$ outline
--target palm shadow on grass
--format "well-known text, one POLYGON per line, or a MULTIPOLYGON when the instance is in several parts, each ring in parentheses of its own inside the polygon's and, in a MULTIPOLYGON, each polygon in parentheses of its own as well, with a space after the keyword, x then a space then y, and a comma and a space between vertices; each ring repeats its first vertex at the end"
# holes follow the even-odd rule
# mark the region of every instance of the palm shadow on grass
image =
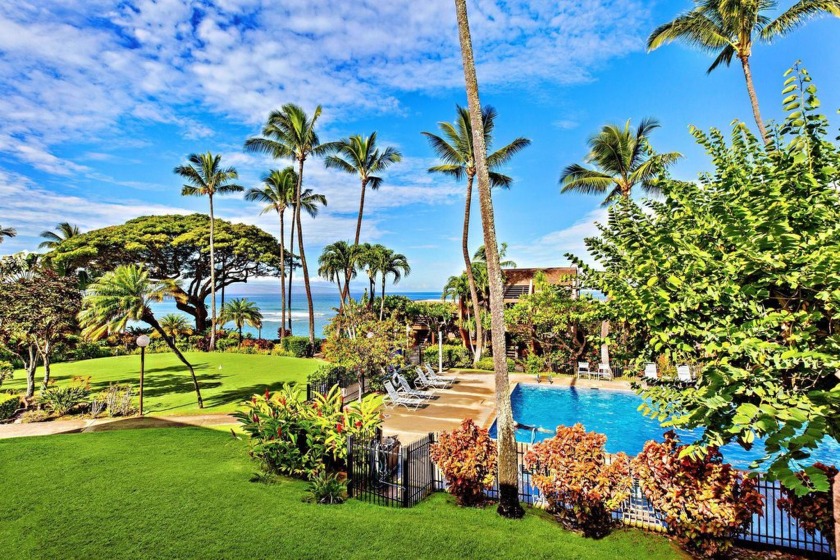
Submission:
POLYGON ((205 400, 205 406, 211 408, 233 403, 238 404, 242 403, 248 400, 255 394, 262 395, 267 388, 271 392, 279 391, 284 384, 290 384, 294 386, 295 382, 274 381, 276 382, 257 384, 245 387, 236 387, 222 391, 211 396, 205 400))

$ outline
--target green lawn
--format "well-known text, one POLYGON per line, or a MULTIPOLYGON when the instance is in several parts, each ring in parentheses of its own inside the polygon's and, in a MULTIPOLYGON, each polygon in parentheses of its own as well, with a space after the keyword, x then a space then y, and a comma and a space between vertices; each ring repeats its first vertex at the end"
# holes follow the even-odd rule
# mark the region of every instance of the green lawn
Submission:
MULTIPOLYGON (((273 391, 286 382, 305 382, 307 377, 321 362, 317 360, 247 354, 187 352, 185 356, 195 368, 205 405, 204 410, 198 410, 190 373, 172 353, 147 354, 144 399, 144 408, 147 413, 166 415, 230 412, 254 393, 262 393, 267 386, 273 391)), ((52 368, 52 377, 60 384, 68 383, 73 376, 90 376, 93 391, 104 389, 111 383, 129 383, 139 388, 139 356, 133 355, 56 364, 52 368)), ((3 388, 24 391, 26 386, 25 373, 17 370, 13 380, 4 381, 3 388)), ((39 367, 35 381, 39 383, 44 370, 39 367)))
POLYGON ((204 559, 309 558, 469 558, 586 559, 631 558, 635 560, 686 558, 662 537, 635 530, 620 530, 601 540, 588 540, 563 530, 542 512, 530 511, 524 520, 512 521, 499 518, 492 508, 478 510, 458 508, 447 495, 437 494, 413 509, 401 510, 352 501, 338 507, 302 503, 306 485, 299 481, 284 480, 272 486, 248 482, 255 465, 247 458, 245 444, 224 433, 196 428, 163 428, 0 440, 0 549, 8 559, 97 558, 200 558, 204 559))

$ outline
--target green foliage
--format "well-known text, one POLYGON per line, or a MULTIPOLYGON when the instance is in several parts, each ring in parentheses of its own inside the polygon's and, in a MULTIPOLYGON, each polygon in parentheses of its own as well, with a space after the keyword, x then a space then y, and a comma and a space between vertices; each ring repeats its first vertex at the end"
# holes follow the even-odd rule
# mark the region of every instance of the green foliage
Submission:
POLYGON ((8 361, 0 360, 0 386, 2 386, 3 381, 8 378, 11 378, 14 372, 14 368, 12 364, 8 361))
POLYGON ((340 504, 345 502, 348 496, 347 487, 347 478, 345 474, 341 473, 329 473, 322 471, 314 474, 309 480, 308 493, 312 500, 319 504, 340 504))
POLYGON ((441 470, 448 483, 447 491, 455 497, 458 504, 462 506, 481 506, 485 500, 484 490, 492 488, 494 482, 497 462, 496 444, 490 437, 488 431, 476 425, 472 419, 464 419, 459 428, 449 432, 442 432, 437 442, 431 445, 430 457, 441 470))
POLYGON ((282 345, 282 349, 290 355, 294 357, 310 357, 314 352, 314 348, 310 345, 309 338, 305 336, 288 336, 283 338, 282 345))
POLYGON ((532 375, 536 375, 544 371, 546 364, 546 360, 534 353, 529 353, 524 361, 524 368, 525 372, 532 375))
MULTIPOLYGON (((757 438, 765 438, 769 473, 790 488, 803 488, 792 461, 801 462, 826 436, 840 438, 840 381, 835 374, 840 366, 840 342, 837 310, 840 305, 840 195, 836 187, 840 177, 840 150, 827 139, 827 120, 817 113, 816 91, 804 69, 790 74, 785 83, 786 105, 791 112, 777 133, 774 145, 767 148, 740 123, 734 125, 730 146, 720 131, 692 133, 712 157, 715 171, 701 175, 698 183, 663 180, 664 201, 647 201, 645 211, 630 200, 614 205, 599 238, 587 239, 587 247, 604 269, 598 272, 581 262, 589 285, 605 293, 610 319, 628 323, 646 340, 642 360, 666 354, 672 362, 695 362, 701 375, 697 386, 683 388, 661 384, 643 389, 649 413, 675 426, 705 428, 700 445, 720 446, 734 440, 748 448, 757 438)), ((828 483, 819 479, 813 489, 825 492, 828 483)))
MULTIPOLYGON (((460 345, 456 344, 444 344, 442 348, 443 364, 445 368, 457 368, 472 367, 472 359, 467 349, 460 345)), ((437 366, 439 359, 439 349, 437 345, 431 345, 424 350, 424 361, 437 366)))
POLYGON ((63 416, 77 406, 86 402, 90 392, 90 387, 89 378, 82 378, 76 377, 70 385, 61 387, 53 385, 48 387, 41 392, 38 398, 38 402, 47 410, 59 416, 63 416))
POLYGON ((813 477, 827 478, 829 486, 828 491, 813 491, 807 494, 799 496, 795 491, 782 487, 783 496, 777 500, 777 506, 796 520, 799 526, 807 533, 813 536, 818 530, 834 548, 835 523, 833 505, 833 496, 835 479, 838 473, 838 468, 817 462, 811 467, 797 474, 805 487, 811 489, 815 488, 813 477))
POLYGON ((672 430, 665 434, 664 442, 647 441, 641 453, 631 461, 631 470, 638 478, 642 490, 653 506, 662 513, 670 531, 680 543, 694 553, 710 557, 716 557, 726 553, 732 546, 734 537, 750 523, 753 515, 763 513, 763 498, 756 488, 756 479, 747 477, 725 462, 717 448, 708 448, 705 453, 690 455, 672 430))
POLYGON ((607 534, 612 524, 611 514, 629 497, 632 486, 630 471, 630 461, 626 454, 618 453, 609 461, 604 448, 606 435, 586 431, 580 423, 570 427, 558 426, 555 436, 534 445, 525 457, 525 465, 532 473, 532 481, 547 500, 551 510, 568 526, 582 531, 585 536, 600 538, 607 534))
POLYGON ((382 404, 381 396, 369 395, 344 407, 340 389, 335 385, 326 395, 316 394, 311 402, 305 402, 299 386, 286 385, 273 395, 267 389, 263 396, 254 395, 244 408, 234 414, 242 424, 242 428, 250 437, 250 455, 260 461, 266 471, 304 478, 325 470, 333 472, 345 469, 348 436, 371 438, 381 423, 380 408, 382 404))
POLYGON ((324 364, 319 366, 316 370, 308 375, 307 380, 308 383, 317 383, 330 382, 337 384, 341 381, 346 379, 348 374, 347 369, 343 366, 336 364, 324 364))
POLYGON ((110 356, 112 353, 110 349, 97 342, 91 342, 80 340, 72 351, 71 355, 72 359, 76 361, 100 358, 110 356))
POLYGON ((20 406, 20 397, 16 394, 0 393, 0 421, 11 418, 20 406))
POLYGON ((50 419, 50 414, 48 411, 39 409, 30 409, 23 412, 20 417, 20 423, 31 423, 42 422, 50 419))
MULTIPOLYGON (((493 356, 486 356, 481 359, 475 363, 475 369, 483 370, 488 371, 494 371, 493 356)), ((506 359, 508 373, 509 372, 514 372, 516 364, 514 360, 510 358, 506 359)))

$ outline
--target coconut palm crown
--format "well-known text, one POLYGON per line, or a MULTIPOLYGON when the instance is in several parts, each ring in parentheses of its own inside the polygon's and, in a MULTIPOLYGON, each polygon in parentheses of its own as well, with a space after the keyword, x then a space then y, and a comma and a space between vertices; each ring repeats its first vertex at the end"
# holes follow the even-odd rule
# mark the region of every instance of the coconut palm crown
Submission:
POLYGON ((55 231, 49 230, 43 231, 40 236, 46 240, 42 242, 37 246, 41 249, 54 249, 64 241, 80 234, 79 227, 66 222, 61 222, 55 227, 55 231))
POLYGON ((248 325, 259 329, 262 325, 263 316, 256 303, 244 298, 237 298, 226 302, 222 309, 220 317, 222 324, 229 322, 233 322, 236 327, 238 332, 239 344, 242 345, 243 335, 243 326, 248 325))

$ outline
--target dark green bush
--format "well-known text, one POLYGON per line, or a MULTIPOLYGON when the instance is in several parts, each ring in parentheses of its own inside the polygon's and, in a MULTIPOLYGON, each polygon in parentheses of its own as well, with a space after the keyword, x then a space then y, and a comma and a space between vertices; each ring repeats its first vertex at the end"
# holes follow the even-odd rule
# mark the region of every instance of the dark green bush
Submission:
MULTIPOLYGON (((443 360, 443 364, 445 368, 458 367, 472 367, 472 359, 469 350, 460 345, 454 344, 444 344, 442 348, 443 360)), ((431 364, 438 364, 439 354, 439 350, 437 345, 431 345, 424 352, 424 360, 431 364)))
POLYGON ((0 385, 2 385, 3 381, 12 377, 14 370, 13 365, 9 362, 0 360, 0 385))
POLYGON ((71 356, 72 360, 77 361, 106 357, 111 355, 109 349, 97 343, 82 341, 80 341, 72 351, 71 356))
POLYGON ((16 412, 20 405, 20 399, 17 394, 0 393, 0 420, 5 420, 12 417, 12 415, 16 412))
MULTIPOLYGON (((489 356, 483 358, 476 363, 475 368, 480 370, 493 371, 494 369, 493 358, 489 356)), ((515 363, 513 359, 507 358, 507 368, 508 372, 515 372, 515 363)))
POLYGON ((308 375, 307 382, 311 384, 325 382, 339 383, 353 375, 349 375, 346 368, 337 364, 325 364, 320 366, 313 372, 308 375))
POLYGON ((282 348, 291 354, 295 357, 311 357, 314 353, 316 349, 320 348, 321 343, 321 339, 316 339, 314 347, 310 345, 308 337, 300 336, 291 336, 283 338, 282 348))

